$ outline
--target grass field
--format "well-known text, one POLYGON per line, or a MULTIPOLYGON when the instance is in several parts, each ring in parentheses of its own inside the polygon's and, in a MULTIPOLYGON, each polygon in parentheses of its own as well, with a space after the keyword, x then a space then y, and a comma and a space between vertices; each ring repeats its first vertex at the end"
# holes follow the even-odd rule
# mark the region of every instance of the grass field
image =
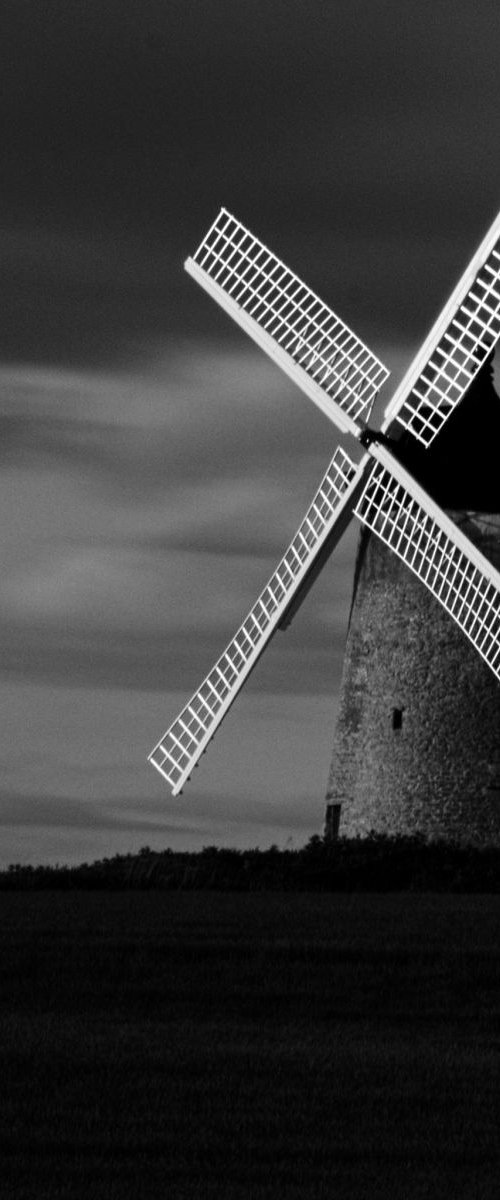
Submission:
POLYGON ((500 993, 499 898, 485 896, 160 893, 41 893, 1 895, 1 1200, 282 1200, 497 1200, 500 1189, 498 1121, 500 1040, 500 993))

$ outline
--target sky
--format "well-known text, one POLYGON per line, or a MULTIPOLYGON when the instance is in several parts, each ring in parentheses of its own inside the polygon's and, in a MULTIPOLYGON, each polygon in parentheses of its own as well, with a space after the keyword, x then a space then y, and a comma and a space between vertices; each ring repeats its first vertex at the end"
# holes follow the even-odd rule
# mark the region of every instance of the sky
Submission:
POLYGON ((196 0, 3 0, 0 16, 0 291, 0 494, 1 498, 0 659, 0 862, 77 862, 153 847, 301 845, 322 826, 357 536, 350 528, 288 631, 276 636, 181 798, 174 799, 146 756, 226 645, 272 571, 299 523, 338 442, 334 427, 187 276, 182 267, 223 204, 306 280, 391 368, 394 386, 500 206, 500 9, 496 0, 407 1, 403 0, 196 0))

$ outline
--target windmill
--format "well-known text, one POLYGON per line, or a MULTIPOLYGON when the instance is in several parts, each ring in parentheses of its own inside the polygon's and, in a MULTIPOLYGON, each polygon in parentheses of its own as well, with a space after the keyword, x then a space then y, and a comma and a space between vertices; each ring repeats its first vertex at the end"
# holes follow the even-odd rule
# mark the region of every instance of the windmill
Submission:
MULTIPOLYGON (((433 610, 442 614, 447 629, 458 630, 459 641, 487 673, 495 697, 500 697, 500 569, 478 545, 488 549, 493 539, 474 535, 471 525, 448 515, 458 505, 439 495, 440 462, 436 450, 461 413, 487 372, 500 331, 500 213, 493 223, 386 408, 380 430, 369 426, 373 405, 390 372, 346 324, 277 257, 224 208, 185 267, 189 273, 335 424, 340 432, 357 441, 359 461, 355 461, 339 446, 297 531, 274 572, 222 655, 148 757, 175 794, 179 793, 277 628, 286 629, 354 514, 361 523, 365 562, 367 538, 419 590, 433 610)), ((391 710, 395 731, 402 728, 404 705, 391 710)), ((344 689, 352 688, 352 664, 347 653, 344 689)), ((338 817, 340 803, 330 783, 329 795, 338 817)), ((342 736, 347 756, 352 751, 345 727, 342 736)))

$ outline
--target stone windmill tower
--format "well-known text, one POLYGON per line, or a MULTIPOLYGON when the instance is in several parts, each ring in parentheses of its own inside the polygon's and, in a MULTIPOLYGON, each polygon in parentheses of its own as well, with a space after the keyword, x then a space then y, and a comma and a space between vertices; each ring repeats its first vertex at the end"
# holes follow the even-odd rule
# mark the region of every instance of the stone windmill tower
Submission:
MULTIPOLYGON (((326 829, 329 835, 406 834, 453 838, 478 844, 500 843, 500 686, 485 662, 423 585, 373 532, 362 530, 359 541, 339 708, 327 794, 326 829)), ((395 448, 405 464, 480 551, 500 570, 500 400, 493 387, 491 355, 439 436, 426 451, 405 435, 395 448)))
POLYGON ((356 439, 360 457, 356 463, 339 447, 292 542, 243 623, 205 680, 154 748, 149 759, 178 795, 275 631, 287 627, 354 513, 363 525, 355 577, 340 714, 329 788, 329 826, 350 834, 378 830, 467 837, 477 841, 500 841, 498 740, 500 725, 500 547, 497 455, 500 444, 499 404, 490 379, 490 363, 500 332, 500 213, 494 222, 387 407, 380 432, 368 426, 373 403, 389 372, 351 330, 289 269, 225 209, 221 211, 186 269, 344 433, 356 439))

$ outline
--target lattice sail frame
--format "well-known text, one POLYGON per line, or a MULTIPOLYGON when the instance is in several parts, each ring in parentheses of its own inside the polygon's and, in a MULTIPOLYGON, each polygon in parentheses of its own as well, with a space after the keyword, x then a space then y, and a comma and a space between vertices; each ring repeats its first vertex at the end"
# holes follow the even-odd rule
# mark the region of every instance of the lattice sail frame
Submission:
POLYGON ((494 348, 500 335, 500 214, 498 214, 401 382, 385 411, 382 429, 387 432, 396 421, 426 446, 429 446, 464 395, 488 355, 494 348))
POLYGON ((351 518, 353 505, 364 483, 364 471, 355 465, 342 448, 338 447, 310 507, 278 566, 230 643, 199 688, 151 752, 149 760, 170 784, 174 795, 179 793, 272 636, 284 619, 289 606, 328 539, 339 539, 351 518))
POLYGON ((500 574, 403 468, 386 448, 377 445, 372 448, 376 461, 354 509, 355 515, 387 545, 426 586, 457 623, 500 681, 500 574))
POLYGON ((292 271, 240 222, 225 209, 221 210, 193 257, 186 261, 185 268, 337 425, 343 431, 359 436, 358 420, 367 421, 375 398, 389 374, 388 370, 342 320, 292 271))

